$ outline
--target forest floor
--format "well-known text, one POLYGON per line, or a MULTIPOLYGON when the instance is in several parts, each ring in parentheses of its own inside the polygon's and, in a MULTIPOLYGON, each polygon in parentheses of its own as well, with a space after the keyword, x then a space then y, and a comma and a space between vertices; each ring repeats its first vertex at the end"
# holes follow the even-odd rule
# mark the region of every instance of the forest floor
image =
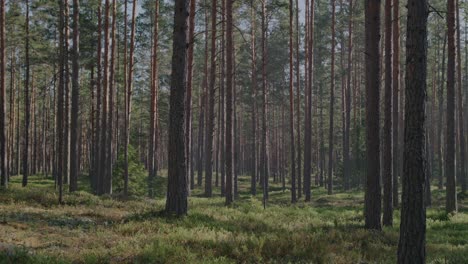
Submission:
MULTIPOLYGON (((0 191, 0 263, 396 263, 400 210, 395 210, 394 227, 385 227, 382 233, 363 229, 363 192, 357 190, 328 196, 322 188, 314 188, 312 202, 307 204, 303 201, 291 206, 289 191, 283 192, 279 185, 272 184, 267 208, 263 209, 260 195, 252 198, 248 193, 249 178, 240 178, 240 197, 232 206, 226 207, 223 199, 217 192, 213 198, 203 198, 201 189, 195 190, 189 200, 189 215, 181 219, 165 217, 161 212, 164 207, 164 199, 131 198, 124 201, 118 197, 97 197, 84 190, 71 194, 65 194, 65 205, 58 205, 53 180, 34 175, 26 188, 21 188, 20 177, 13 177, 9 189, 0 191)), ((433 190, 433 207, 427 211, 427 247, 428 263, 468 263, 468 198, 459 202, 460 212, 455 215, 444 214, 444 191, 433 190)))

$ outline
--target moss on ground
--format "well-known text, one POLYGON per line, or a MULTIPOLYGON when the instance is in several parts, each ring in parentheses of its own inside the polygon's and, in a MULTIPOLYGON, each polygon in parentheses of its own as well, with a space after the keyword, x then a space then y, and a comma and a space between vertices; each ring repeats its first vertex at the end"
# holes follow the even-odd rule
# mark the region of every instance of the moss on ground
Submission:
MULTIPOLYGON (((248 194, 249 177, 240 178, 240 197, 232 206, 224 207, 224 199, 216 192, 213 198, 203 198, 202 189, 195 189, 189 201, 189 214, 184 218, 167 218, 161 213, 164 207, 164 200, 160 198, 155 200, 142 197, 134 197, 124 200, 119 195, 98 197, 87 192, 86 181, 80 182, 83 189, 73 194, 65 194, 65 205, 58 205, 53 179, 33 175, 27 188, 22 188, 19 177, 13 177, 9 190, 0 190, 0 263, 395 263, 398 240, 399 210, 395 211, 394 227, 386 228, 381 232, 374 232, 363 229, 363 192, 358 190, 328 196, 323 188, 314 188, 312 203, 300 202, 294 205, 289 204, 290 192, 281 190, 280 186, 274 184, 266 210, 262 207, 261 196, 253 197, 248 194)), ((444 214, 443 191, 433 190, 434 203, 427 213, 427 243, 428 263, 468 263, 468 200, 460 201, 460 213, 453 215, 444 214)), ((162 178, 159 182, 162 186, 166 181, 162 178)), ((155 197, 164 197, 160 193, 155 197)))

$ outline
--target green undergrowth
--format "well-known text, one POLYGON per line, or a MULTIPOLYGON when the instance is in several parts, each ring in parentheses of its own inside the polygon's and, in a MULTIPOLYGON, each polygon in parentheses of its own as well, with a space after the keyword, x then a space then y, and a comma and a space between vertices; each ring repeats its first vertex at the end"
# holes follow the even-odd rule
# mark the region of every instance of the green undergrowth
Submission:
MULTIPOLYGON (((240 177, 240 196, 233 205, 226 207, 217 187, 213 198, 203 198, 202 188, 194 190, 189 200, 189 214, 182 218, 167 217, 163 214, 165 177, 160 177, 155 200, 135 195, 125 199, 118 194, 99 197, 89 193, 85 176, 80 179, 81 190, 70 195, 66 192, 63 205, 58 204, 53 180, 44 176, 32 176, 27 187, 23 188, 19 177, 13 177, 8 190, 0 190, 0 264, 5 263, 395 263, 399 232, 399 210, 395 210, 394 227, 385 227, 382 232, 363 230, 363 192, 358 190, 327 195, 323 188, 313 188, 312 203, 299 202, 291 206, 289 190, 283 191, 279 184, 271 184, 270 198, 264 210, 261 195, 253 198, 248 192, 250 178, 240 177)), ((427 210, 427 245, 428 263, 468 263, 468 204, 466 199, 459 200, 460 213, 448 216, 444 211, 443 191, 433 190, 433 206, 427 210)))

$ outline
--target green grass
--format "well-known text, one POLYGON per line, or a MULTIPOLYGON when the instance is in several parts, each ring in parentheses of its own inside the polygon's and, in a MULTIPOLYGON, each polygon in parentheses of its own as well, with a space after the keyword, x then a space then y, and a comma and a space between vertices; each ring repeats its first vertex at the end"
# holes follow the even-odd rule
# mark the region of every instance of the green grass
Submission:
MULTIPOLYGON (((161 186, 155 200, 142 197, 133 197, 123 201, 119 195, 98 197, 88 193, 88 184, 84 178, 80 183, 82 189, 78 192, 65 195, 65 205, 58 205, 53 180, 33 175, 27 188, 22 188, 19 177, 13 177, 9 190, 0 190, 0 263, 395 263, 399 231, 399 210, 395 211, 394 227, 384 228, 383 232, 374 232, 363 229, 363 192, 358 190, 328 196, 323 188, 313 188, 313 202, 307 204, 303 201, 291 206, 289 190, 283 192, 279 185, 272 184, 270 200, 265 211, 262 206, 261 195, 252 198, 248 193, 249 178, 240 178, 240 197, 232 206, 226 207, 218 189, 213 198, 203 198, 202 189, 195 189, 189 200, 189 215, 183 218, 165 217, 162 211, 164 207, 164 177, 158 181, 161 186)), ((468 263, 468 204, 466 200, 460 201, 460 213, 453 215, 444 214, 444 191, 433 190, 434 205, 427 211, 427 243, 428 263, 468 263)))

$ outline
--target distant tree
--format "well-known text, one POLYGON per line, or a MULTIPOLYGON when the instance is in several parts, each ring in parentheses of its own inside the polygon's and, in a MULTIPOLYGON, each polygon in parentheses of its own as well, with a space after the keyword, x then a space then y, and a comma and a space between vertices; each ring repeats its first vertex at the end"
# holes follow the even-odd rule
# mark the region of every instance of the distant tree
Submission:
POLYGON ((30 115, 30 95, 29 91, 30 87, 30 48, 29 25, 29 0, 26 0, 26 6, 25 37, 25 63, 26 67, 25 71, 24 92, 24 102, 25 106, 24 123, 24 141, 23 150, 22 165, 23 173, 22 186, 25 187, 28 182, 28 171, 29 137, 30 115))
POLYGON ((169 125, 168 136, 169 134, 168 151, 168 180, 166 206, 166 212, 180 216, 187 214, 188 208, 188 198, 186 170, 185 145, 184 122, 185 116, 184 101, 186 93, 187 57, 187 42, 189 7, 189 0, 175 0, 174 15, 173 48, 171 78, 170 103, 169 125))
POLYGON ((328 175, 328 179, 327 186, 328 194, 333 194, 333 161, 334 137, 334 110, 335 104, 334 106, 335 97, 334 93, 335 89, 335 48, 336 44, 335 35, 336 34, 335 29, 335 6, 336 8, 335 0, 331 0, 332 8, 331 34, 332 34, 331 41, 332 41, 331 46, 331 74, 330 103, 329 126, 329 144, 328 175))
POLYGON ((402 207, 399 244, 398 249, 398 263, 425 263, 426 252, 425 247, 426 215, 424 199, 424 192, 426 183, 425 132, 425 111, 427 68, 427 28, 428 6, 427 0, 408 0, 408 14, 406 52, 406 89, 404 146, 402 185, 402 207))

